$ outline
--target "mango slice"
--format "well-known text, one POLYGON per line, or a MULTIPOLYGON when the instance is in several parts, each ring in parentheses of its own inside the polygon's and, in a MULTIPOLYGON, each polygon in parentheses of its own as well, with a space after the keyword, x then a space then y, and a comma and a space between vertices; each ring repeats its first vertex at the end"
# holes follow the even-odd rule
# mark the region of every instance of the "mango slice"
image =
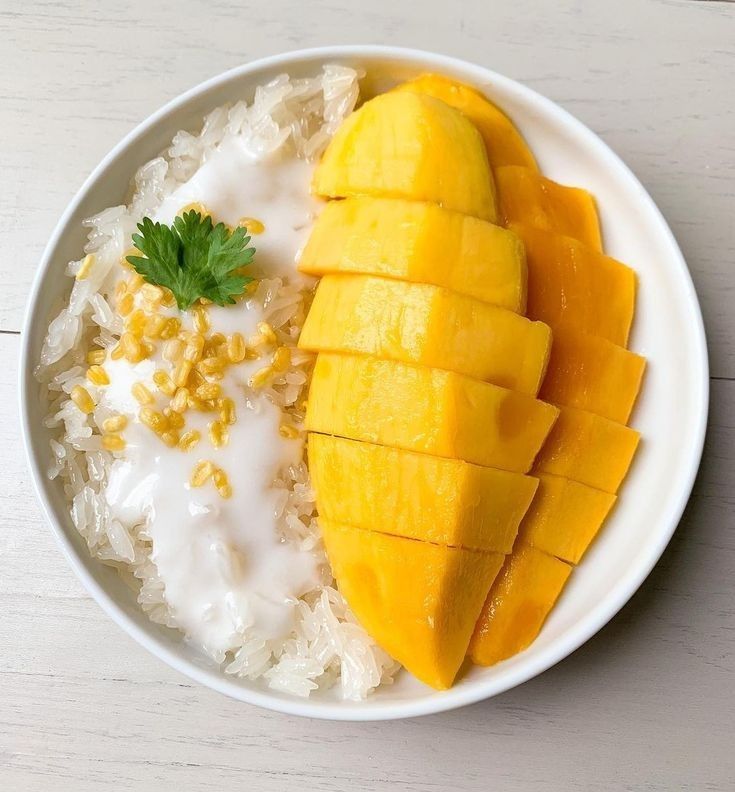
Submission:
POLYGON ((488 590, 502 565, 504 555, 443 546, 340 525, 320 519, 326 549, 338 587, 358 620, 376 642, 418 679, 437 689, 450 688, 463 661, 474 626, 488 590))
POLYGON ((553 327, 563 321, 571 330, 598 335, 620 346, 626 346, 635 308, 636 286, 636 273, 625 265, 586 246, 570 237, 515 223, 512 227, 525 244, 528 266, 528 291, 527 314, 530 318, 544 321, 553 327))
POLYGON ((370 357, 320 353, 315 364, 308 400, 306 426, 308 430, 445 457, 459 459, 481 465, 523 473, 527 472, 555 420, 558 409, 529 396, 438 369, 412 366, 370 357))
POLYGON ((590 193, 582 189, 562 185, 544 177, 531 169, 515 166, 505 166, 494 170, 501 216, 505 225, 516 223, 555 232, 576 239, 598 252, 602 252, 602 245, 599 221, 594 199, 590 193))
POLYGON ((299 262, 299 269, 307 274, 321 276, 331 273, 351 273, 381 276, 409 282, 434 284, 519 313, 525 313, 527 280, 523 245, 514 233, 482 220, 445 209, 433 204, 396 199, 361 197, 329 202, 317 219, 299 262))
POLYGON ((519 541, 531 545, 548 554, 573 564, 577 564, 598 532, 616 499, 615 495, 598 490, 568 479, 544 474, 539 477, 539 488, 519 530, 519 541))
POLYGON ((563 407, 534 464, 534 472, 551 474, 569 478, 586 485, 613 494, 617 492, 629 468, 639 443, 640 434, 631 428, 586 411, 563 407))
POLYGON ((469 464, 459 460, 442 458, 341 438, 311 433, 308 439, 309 468, 320 516, 329 521, 439 544, 504 553, 511 551, 520 522, 532 501, 538 481, 526 475, 469 464))
POLYGON ((312 190, 319 196, 333 198, 366 195, 403 198, 436 203, 443 207, 494 222, 497 218, 495 190, 484 144, 479 132, 463 114, 441 101, 429 96, 407 92, 389 92, 375 97, 345 119, 330 142, 313 177, 312 190))
POLYGON ((645 358, 597 336, 575 332, 559 326, 554 330, 554 339, 547 371, 541 390, 541 398, 554 404, 579 408, 623 424, 627 422, 639 391, 645 366, 645 358))
POLYGON ((470 658, 478 665, 489 666, 508 658, 525 649, 534 641, 567 581, 573 567, 569 564, 528 545, 520 545, 507 559, 490 592, 477 623, 469 648, 470 658))
POLYGON ((527 394, 536 395, 545 372, 551 344, 551 332, 547 325, 533 322, 513 312, 428 284, 415 284, 361 275, 328 275, 321 280, 300 336, 299 347, 308 350, 367 354, 387 359, 450 370, 527 394))
POLYGON ((537 170, 537 164, 531 151, 516 127, 506 114, 474 88, 437 74, 425 74, 398 86, 395 90, 416 92, 433 96, 458 109, 478 128, 486 144, 488 157, 492 168, 507 165, 518 165, 537 170))

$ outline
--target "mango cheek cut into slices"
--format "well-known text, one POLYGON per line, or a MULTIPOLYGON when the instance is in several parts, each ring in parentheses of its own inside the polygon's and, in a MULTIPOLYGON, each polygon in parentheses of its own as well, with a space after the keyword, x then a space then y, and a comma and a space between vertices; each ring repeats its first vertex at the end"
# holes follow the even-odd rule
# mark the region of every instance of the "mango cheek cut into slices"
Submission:
POLYGON ((479 130, 486 144, 489 161, 492 167, 507 165, 520 165, 536 170, 537 166, 534 157, 520 133, 507 115, 475 89, 440 75, 432 74, 425 74, 398 86, 395 90, 427 94, 439 99, 461 111, 479 130))
POLYGON ((565 329, 560 326, 555 328, 553 345, 546 375, 540 391, 541 398, 558 405, 574 407, 591 412, 622 424, 627 423, 639 391, 645 366, 645 358, 602 338, 565 329))
POLYGON ((357 353, 454 371, 527 394, 536 395, 546 369, 551 343, 551 332, 547 325, 529 320, 510 311, 429 284, 414 284, 362 275, 328 275, 321 280, 300 337, 299 346, 307 350, 357 353))
POLYGON ((341 592, 361 624, 378 644, 418 679, 437 689, 450 687, 464 659, 472 632, 486 595, 504 560, 503 555, 437 545, 341 525, 320 518, 326 550, 341 592))
POLYGON ((317 219, 299 262, 299 269, 307 274, 320 276, 331 273, 348 273, 374 275, 410 282, 434 284, 519 313, 525 313, 527 280, 524 247, 515 233, 479 219, 444 209, 434 204, 386 198, 361 197, 329 202, 317 219))
POLYGON ((601 527, 615 501, 616 496, 561 477, 540 475, 538 490, 530 508, 524 518, 519 531, 519 540, 555 557, 576 565, 580 560, 601 527))
POLYGON ((308 457, 310 474, 320 516, 329 521, 439 544, 503 553, 510 553, 521 520, 533 498, 538 483, 535 478, 515 473, 469 464, 459 460, 443 458, 330 436, 311 433, 308 439, 308 457))
POLYGON ((306 417, 306 428, 310 431, 334 435, 431 454, 522 473, 527 472, 558 414, 557 408, 528 396, 442 370, 406 365, 370 357, 320 353, 313 372, 306 417))
POLYGON ((531 546, 521 545, 508 557, 489 594, 476 625, 469 649, 470 658, 478 665, 489 666, 508 658, 528 647, 537 636, 572 571, 572 566, 531 546))
POLYGON ((574 331, 594 334, 621 346, 626 346, 634 313, 636 293, 636 276, 633 270, 621 263, 592 249, 569 237, 519 224, 511 226, 525 244, 529 275, 527 313, 530 318, 545 321, 554 327, 561 322, 574 331))
POLYGON ((591 194, 582 189, 561 185, 527 168, 508 166, 495 169, 495 175, 501 216, 505 225, 517 223, 550 231, 576 239, 598 252, 603 251, 598 217, 594 199, 591 194))
POLYGON ((585 411, 563 407, 534 464, 534 472, 545 473, 565 477, 605 492, 616 494, 629 468, 640 440, 640 435, 636 430, 585 411))
POLYGON ((389 92, 367 102, 343 122, 329 144, 315 172, 312 185, 314 193, 322 197, 339 198, 362 195, 405 198, 410 200, 434 202, 443 207, 493 222, 498 218, 494 183, 483 141, 478 131, 464 115, 440 100, 422 94, 389 92))

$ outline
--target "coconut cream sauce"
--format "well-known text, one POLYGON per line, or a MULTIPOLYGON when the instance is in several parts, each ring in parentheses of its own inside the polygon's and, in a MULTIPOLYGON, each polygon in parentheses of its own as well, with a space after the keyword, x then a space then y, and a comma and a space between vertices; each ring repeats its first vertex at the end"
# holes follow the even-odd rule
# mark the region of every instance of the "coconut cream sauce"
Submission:
MULTIPOLYGON (((126 452, 113 464, 106 493, 113 517, 130 527, 144 523, 168 605, 186 637, 220 662, 226 651, 240 645, 244 634, 265 640, 286 637, 293 625, 296 598, 319 584, 318 565, 312 554, 280 539, 277 522, 284 503, 283 493, 272 486, 280 471, 301 460, 304 442, 280 437, 281 410, 262 396, 246 395, 247 378, 267 361, 248 361, 228 368, 221 383, 224 394, 236 400, 237 420, 229 429, 229 444, 215 450, 206 433, 212 414, 186 412, 187 428, 199 429, 203 438, 191 452, 169 448, 135 417, 140 407, 130 393, 133 384, 141 380, 155 393, 151 377, 157 367, 171 368, 160 358, 160 347, 152 358, 131 366, 125 359, 105 363, 111 384, 103 390, 101 405, 128 416, 130 422, 124 432, 126 452), (191 472, 198 459, 209 459, 226 471, 234 492, 230 499, 221 498, 211 480, 200 488, 189 487, 191 472)), ((257 162, 241 139, 228 139, 189 180, 164 200, 154 219, 169 223, 187 203, 202 203, 217 220, 235 226, 242 217, 258 218, 266 230, 252 239, 256 249, 253 273, 267 277, 280 276, 297 277, 295 262, 317 210, 308 190, 313 166, 292 156, 277 156, 257 162)), ((228 307, 210 307, 211 332, 241 332, 247 338, 263 318, 261 307, 250 300, 228 307)))

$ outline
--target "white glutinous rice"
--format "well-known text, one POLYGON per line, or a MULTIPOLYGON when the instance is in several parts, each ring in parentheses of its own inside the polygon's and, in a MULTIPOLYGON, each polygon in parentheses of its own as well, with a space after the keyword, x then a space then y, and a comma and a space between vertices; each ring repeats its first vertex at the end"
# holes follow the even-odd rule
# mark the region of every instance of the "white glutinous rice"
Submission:
MULTIPOLYGON (((318 76, 299 80, 282 75, 256 90, 252 101, 218 107, 207 116, 199 133, 177 132, 166 152, 142 166, 135 175, 128 204, 107 208, 84 222, 89 232, 82 259, 68 264, 69 299, 50 324, 36 372, 48 407, 45 424, 51 434, 48 476, 61 482, 69 502, 71 519, 94 557, 116 569, 136 593, 138 604, 153 621, 181 631, 190 644, 229 674, 298 696, 332 688, 344 699, 358 700, 392 679, 397 667, 356 622, 334 584, 322 546, 304 454, 303 401, 312 361, 295 347, 313 285, 296 273, 293 254, 314 216, 307 188, 313 163, 358 99, 360 74, 343 66, 325 65, 318 76), (224 379, 222 384, 238 389, 238 413, 229 447, 220 456, 236 467, 241 454, 255 475, 269 475, 254 513, 265 525, 250 525, 251 534, 272 529, 274 549, 267 557, 255 546, 239 545, 217 528, 218 521, 234 523, 228 500, 217 504, 203 487, 194 491, 186 512, 175 500, 164 501, 132 468, 147 470, 148 459, 123 451, 106 451, 101 425, 119 412, 129 417, 129 450, 157 439, 135 419, 137 407, 128 405, 132 382, 151 382, 154 366, 167 359, 165 350, 134 365, 111 356, 125 330, 126 317, 117 311, 116 288, 131 273, 121 265, 143 216, 169 223, 190 199, 201 201, 217 220, 233 225, 249 190, 256 208, 265 210, 263 239, 254 235, 256 283, 242 306, 210 310, 226 334, 233 332, 232 316, 246 325, 268 322, 280 344, 291 350, 290 365, 257 390, 251 380, 224 379), (279 424, 297 428, 300 440, 280 440, 290 457, 271 453, 272 471, 257 455, 261 446, 243 450, 242 438, 279 434, 279 424), (267 573, 277 579, 283 568, 300 570, 301 581, 282 580, 273 601, 251 579, 267 559, 267 573), (111 382, 108 387, 89 382, 87 353, 104 349, 111 382), (86 413, 77 405, 81 385, 92 397, 96 408, 86 413), (205 550, 196 550, 198 526, 206 526, 205 550), (178 532, 163 526, 170 511, 179 520, 178 532), (290 189, 291 209, 281 209, 278 196, 290 189), (206 553, 208 568, 197 567, 197 552, 206 553), (266 622, 270 613, 277 613, 279 629, 266 622), (176 566, 179 557, 190 558, 189 567, 176 566), (294 184, 303 187, 301 198, 294 194, 294 184), (284 236, 277 230, 290 224, 284 236)), ((163 448, 160 455, 187 472, 198 457, 163 448)), ((251 480, 249 494, 261 492, 251 480)))

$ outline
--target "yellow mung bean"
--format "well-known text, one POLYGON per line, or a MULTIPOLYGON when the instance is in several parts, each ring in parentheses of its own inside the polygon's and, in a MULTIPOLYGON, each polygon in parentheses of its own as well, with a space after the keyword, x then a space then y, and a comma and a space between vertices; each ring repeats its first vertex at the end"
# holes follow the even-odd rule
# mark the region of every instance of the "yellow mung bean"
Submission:
POLYGON ((172 410, 180 414, 184 413, 188 407, 188 403, 190 394, 186 387, 179 387, 176 392, 170 403, 170 406, 172 410))
POLYGON ((105 450, 112 451, 121 451, 125 449, 126 443, 124 439, 121 435, 113 433, 102 435, 102 445, 105 450))
POLYGON ((205 334, 210 328, 210 323, 207 311, 204 305, 196 305, 192 308, 193 326, 196 331, 201 334, 205 334))
POLYGON ((257 325, 257 329, 260 335, 269 343, 276 344, 277 342, 277 337, 274 330, 271 325, 267 322, 259 322, 257 325))
POLYGON ((222 373, 227 363, 227 359, 217 356, 204 358, 196 365, 198 369, 202 374, 207 375, 222 373))
POLYGON ((173 380, 177 387, 184 387, 187 383, 193 367, 191 362, 186 360, 181 360, 175 366, 173 374, 173 380))
POLYGON ((169 429, 169 421, 162 413, 148 406, 143 406, 139 412, 139 418, 142 423, 158 434, 161 434, 169 429))
POLYGON ((181 414, 175 411, 170 406, 164 408, 162 412, 167 419, 168 419, 170 428, 176 430, 184 429, 185 423, 185 419, 181 414))
POLYGON ((185 344, 177 338, 173 338, 165 342, 162 353, 163 359, 171 363, 175 363, 179 361, 183 355, 185 347, 185 344))
POLYGON ((154 398, 149 389, 141 382, 135 382, 131 388, 131 392, 134 398, 142 405, 149 405, 154 403, 154 398))
POLYGON ((226 499, 230 498, 232 495, 232 488, 229 482, 226 472, 220 468, 216 468, 212 475, 213 482, 220 496, 226 499))
POLYGON ((196 388, 195 393, 197 397, 203 400, 211 400, 218 399, 221 394, 221 386, 217 383, 205 382, 196 388))
POLYGON ((205 343, 204 336, 200 333, 194 333, 188 339, 184 353, 184 359, 192 363, 197 363, 201 358, 205 343))
POLYGON ((291 360, 291 350, 287 347, 279 347, 272 356, 272 366, 275 371, 280 373, 284 372, 289 368, 291 360))
POLYGON ((135 336, 137 339, 142 339, 147 320, 147 315, 142 309, 138 308, 133 311, 126 319, 125 324, 126 330, 135 336))
POLYGON ((283 437, 287 439, 296 439, 300 434, 294 425, 284 423, 279 426, 279 434, 283 437))
POLYGON ((92 413, 95 407, 95 402, 87 389, 81 385, 78 384, 73 387, 70 393, 70 397, 80 411, 86 414, 92 413))
POLYGON ((109 385, 110 381, 109 377, 105 369, 100 365, 91 365, 86 374, 87 378, 92 384, 100 386, 109 385))
POLYGON ((232 398, 228 397, 225 397, 219 400, 219 410, 220 420, 227 425, 231 425, 235 423, 236 419, 236 411, 235 404, 232 398))
POLYGON ((160 315, 153 315, 148 317, 144 329, 144 336, 148 338, 155 339, 159 339, 167 323, 167 318, 160 315))
POLYGON ((145 300, 153 304, 160 304, 163 298, 163 292, 160 286, 145 282, 140 289, 141 294, 145 300))
POLYGON ((213 463, 209 460, 201 460, 195 465, 190 478, 190 487, 202 487, 212 475, 216 469, 213 463))
POLYGON ((76 280, 83 280, 88 277, 96 261, 94 254, 88 254, 82 261, 76 276, 76 280))
POLYGON ((128 421, 127 417, 120 414, 109 417, 103 421, 102 426, 103 431, 107 434, 120 432, 126 428, 128 421))
POLYGON ((256 371, 249 379, 249 385, 254 388, 261 388, 265 386, 272 377, 274 372, 271 366, 266 366, 256 371))
POLYGON ((250 217, 243 217, 238 221, 238 225, 246 228, 247 232, 252 235, 258 235, 264 233, 265 229, 265 225, 258 219, 250 217))
POLYGON ((171 317, 167 319, 161 333, 161 338, 165 340, 174 339, 177 337, 180 332, 181 326, 180 320, 176 317, 171 317))
POLYGON ((89 365, 100 365, 104 363, 106 359, 106 349, 95 349, 87 352, 86 360, 89 365))
POLYGON ((134 295, 130 293, 126 293, 117 301, 117 311, 121 316, 126 317, 134 310, 134 295))
POLYGON ((180 437, 178 445, 179 449, 183 451, 188 451, 192 449, 197 445, 201 438, 200 432, 196 430, 189 430, 180 437))
POLYGON ((176 390, 176 386, 170 376, 166 371, 159 369, 154 372, 152 379, 157 388, 165 395, 170 397, 174 396, 176 390))
POLYGON ((210 441, 215 448, 220 448, 228 444, 229 438, 229 434, 225 425, 220 420, 216 420, 208 424, 208 433, 210 441))
POLYGON ((180 438, 179 433, 174 430, 170 430, 163 432, 160 436, 161 439, 167 446, 172 448, 177 446, 179 442, 180 438))
POLYGON ((238 363, 244 360, 246 355, 247 349, 243 335, 237 332, 227 338, 227 354, 231 363, 238 363))
MULTIPOLYGON (((127 290, 132 293, 137 293, 143 285, 145 283, 144 278, 137 272, 132 274, 127 282, 127 290)), ((136 249, 133 254, 137 254, 139 253, 136 249)))

